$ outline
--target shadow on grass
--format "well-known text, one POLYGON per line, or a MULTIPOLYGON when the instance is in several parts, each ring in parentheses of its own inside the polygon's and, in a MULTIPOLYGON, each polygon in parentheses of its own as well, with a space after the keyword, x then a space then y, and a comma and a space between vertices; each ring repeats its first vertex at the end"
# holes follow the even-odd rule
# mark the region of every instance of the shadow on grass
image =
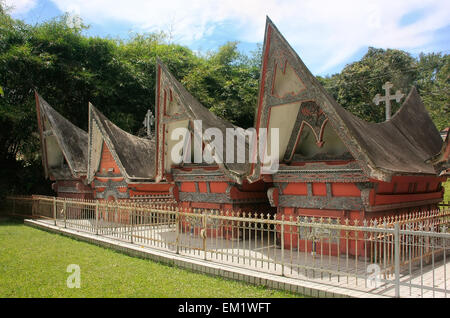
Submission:
POLYGON ((0 215, 0 226, 15 225, 19 225, 24 223, 23 220, 23 218, 0 215))

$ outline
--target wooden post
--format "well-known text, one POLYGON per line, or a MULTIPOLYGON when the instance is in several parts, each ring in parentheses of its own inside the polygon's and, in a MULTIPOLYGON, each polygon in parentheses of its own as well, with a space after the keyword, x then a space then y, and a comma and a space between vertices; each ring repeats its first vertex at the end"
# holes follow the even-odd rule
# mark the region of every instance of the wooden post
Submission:
POLYGON ((207 259, 207 247, 206 243, 207 233, 207 215, 204 211, 203 213, 202 220, 202 227, 201 234, 203 241, 204 261, 205 260, 207 259))
POLYGON ((99 212, 99 201, 96 201, 95 218, 96 216, 95 225, 95 232, 97 236, 99 234, 98 229, 99 212))
POLYGON ((31 213, 32 219, 34 219, 35 213, 36 211, 34 203, 34 198, 32 195, 31 200, 31 210, 32 208, 31 213))
POLYGON ((55 227, 57 224, 57 220, 56 216, 57 218, 56 203, 56 199, 57 198, 53 197, 53 211, 54 223, 55 227))
POLYGON ((281 217, 281 260, 282 276, 284 276, 284 213, 281 217))
POLYGON ((64 198, 63 206, 64 222, 64 228, 67 228, 67 215, 66 202, 66 198, 64 198))
POLYGON ((176 207, 176 216, 175 220, 176 226, 176 254, 179 254, 179 247, 180 229, 180 212, 178 207, 176 207))
MULTIPOLYGON (((108 203, 109 202, 105 201, 105 218, 104 218, 106 223, 106 227, 108 230, 109 226, 109 218, 108 203)), ((103 229, 103 235, 105 231, 103 229)), ((108 233, 107 231, 106 233, 108 233)))
POLYGON ((133 205, 131 205, 130 208, 130 213, 129 211, 130 217, 131 228, 130 239, 131 243, 133 243, 133 228, 134 224, 133 219, 133 205))
POLYGON ((400 296, 400 229, 399 224, 397 221, 394 225, 394 252, 395 282, 395 297, 399 298, 400 296))

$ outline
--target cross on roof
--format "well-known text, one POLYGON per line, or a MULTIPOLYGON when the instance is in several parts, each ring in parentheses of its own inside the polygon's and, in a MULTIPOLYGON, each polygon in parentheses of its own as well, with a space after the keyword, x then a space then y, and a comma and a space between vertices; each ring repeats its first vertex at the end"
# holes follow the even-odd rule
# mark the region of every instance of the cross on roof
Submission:
POLYGON ((155 118, 151 110, 149 109, 147 112, 147 113, 143 122, 144 127, 147 129, 147 136, 151 136, 152 127, 153 127, 155 122, 155 118))
POLYGON ((380 96, 382 95, 378 94, 374 97, 373 102, 377 105, 381 104, 379 103, 381 102, 385 102, 386 106, 386 121, 390 120, 391 118, 391 105, 390 101, 395 99, 398 103, 404 96, 404 94, 399 90, 396 91, 395 95, 390 95, 390 90, 393 86, 393 84, 389 82, 387 82, 381 87, 385 90, 386 94, 385 96, 380 96))

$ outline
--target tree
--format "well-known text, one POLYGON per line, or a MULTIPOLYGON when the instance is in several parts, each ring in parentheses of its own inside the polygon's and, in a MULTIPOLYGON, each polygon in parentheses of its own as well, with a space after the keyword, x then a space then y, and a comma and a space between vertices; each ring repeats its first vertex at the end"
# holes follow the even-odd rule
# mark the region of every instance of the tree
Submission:
MULTIPOLYGON (((0 3, 0 97, 0 195, 7 193, 50 193, 49 182, 45 181, 41 164, 39 137, 37 131, 35 104, 33 93, 34 88, 60 113, 82 129, 88 129, 88 101, 92 103, 118 126, 133 134, 138 134, 144 117, 148 109, 155 109, 156 57, 160 58, 170 70, 201 103, 217 115, 243 128, 253 127, 257 103, 262 51, 262 44, 248 56, 238 51, 238 42, 228 42, 218 49, 203 55, 195 54, 188 48, 171 42, 163 32, 140 34, 134 34, 125 40, 85 36, 84 32, 87 27, 81 23, 67 23, 68 14, 33 26, 10 17, 0 3)), ((439 129, 449 125, 450 59, 448 55, 436 54, 422 54, 417 60, 405 51, 370 48, 361 61, 350 64, 340 74, 317 78, 338 102, 354 114, 368 121, 384 122, 384 108, 373 104, 372 100, 387 80, 392 82, 406 94, 413 85, 417 86, 426 106, 439 129)), ((393 102, 393 112, 397 110, 400 105, 393 102)))
POLYGON ((0 193, 9 192, 21 193, 42 192, 37 190, 39 185, 44 184, 40 159, 40 146, 37 129, 34 94, 35 89, 60 113, 81 128, 87 130, 88 120, 88 102, 92 102, 114 122, 123 129, 135 134, 138 132, 147 109, 154 107, 155 59, 159 55, 177 77, 183 78, 197 63, 198 58, 187 48, 175 44, 167 45, 162 34, 151 34, 137 35, 125 41, 83 36, 83 31, 86 27, 82 24, 72 27, 67 22, 68 14, 34 26, 28 25, 19 20, 12 19, 0 6, 0 83, 4 92, 4 98, 0 98, 0 162, 2 166, 0 178, 0 193), (26 173, 36 173, 33 177, 28 178, 26 173))
POLYGON ((248 128, 253 126, 255 108, 257 104, 257 100, 259 80, 261 50, 253 52, 253 54, 250 58, 240 53, 237 48, 238 42, 229 42, 219 48, 217 52, 210 52, 196 68, 184 78, 182 82, 186 87, 200 102, 214 113, 220 117, 228 120, 234 124, 243 128, 248 128))
POLYGON ((419 56, 418 65, 419 73, 416 81, 418 89, 425 105, 438 129, 441 130, 450 125, 450 56, 439 53, 430 53, 428 54, 420 54, 419 56))
MULTIPOLYGON (((346 66, 340 74, 336 76, 337 96, 337 101, 354 114, 367 121, 377 122, 381 122, 385 121, 385 112, 384 107, 375 105, 372 101, 374 97, 377 93, 383 93, 381 88, 385 82, 389 81, 393 83, 395 89, 398 89, 407 94, 411 88, 418 73, 417 65, 415 60, 410 54, 403 51, 390 49, 386 50, 373 48, 369 48, 364 57, 359 61, 346 66)), ((392 104, 392 113, 394 114, 399 108, 401 104, 394 101, 392 104)))
MULTIPOLYGON (((442 129, 449 125, 450 111, 450 56, 433 53, 420 55, 418 59, 412 57, 409 53, 399 50, 369 48, 368 52, 361 60, 346 66, 341 73, 326 77, 318 77, 319 80, 333 97, 344 107, 357 116, 367 121, 376 122, 381 122, 385 120, 385 112, 384 107, 375 105, 372 100, 377 93, 384 94, 381 88, 386 81, 393 82, 395 90, 400 89, 407 96, 412 86, 416 86, 421 97, 437 128, 442 129)), ((396 112, 404 101, 404 99, 399 103, 391 102, 393 106, 392 115, 396 112)))

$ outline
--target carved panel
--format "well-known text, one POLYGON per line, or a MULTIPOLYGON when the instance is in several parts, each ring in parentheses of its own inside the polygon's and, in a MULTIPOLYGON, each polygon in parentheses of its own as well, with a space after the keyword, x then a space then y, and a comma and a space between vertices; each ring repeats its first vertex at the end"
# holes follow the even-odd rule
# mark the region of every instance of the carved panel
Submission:
POLYGON ((327 124, 328 120, 325 114, 315 102, 307 101, 309 102, 303 102, 300 107, 300 110, 297 114, 297 118, 288 143, 284 158, 285 161, 290 161, 294 153, 296 146, 301 142, 304 137, 304 127, 308 126, 314 135, 317 147, 323 147, 323 134, 326 123, 327 124))
POLYGON ((222 171, 213 170, 213 171, 202 169, 193 169, 190 171, 182 171, 178 169, 172 169, 172 176, 176 182, 201 181, 206 181, 225 182, 229 180, 222 171))
POLYGON ((273 181, 276 182, 347 182, 365 182, 369 180, 365 175, 359 164, 353 161, 346 164, 329 166, 325 163, 308 163, 302 166, 280 166, 279 171, 273 175, 273 181))
POLYGON ((362 210, 363 204, 360 197, 334 197, 308 196, 284 195, 279 197, 280 207, 292 207, 310 209, 319 209, 342 210, 362 210))
POLYGON ((179 197, 180 201, 187 202, 195 202, 218 203, 220 204, 225 203, 231 203, 229 204, 238 203, 263 203, 267 200, 263 198, 253 199, 233 199, 229 197, 226 193, 206 193, 184 192, 180 192, 179 197))
POLYGON ((101 199, 108 200, 109 197, 114 197, 115 200, 120 199, 126 199, 130 198, 129 192, 128 190, 125 192, 121 192, 116 188, 112 189, 108 189, 102 192, 96 192, 96 197, 97 199, 101 199))
POLYGON ((109 189, 123 187, 121 188, 125 188, 129 185, 123 180, 119 181, 115 181, 109 180, 107 182, 103 182, 98 180, 94 180, 94 187, 97 188, 107 188, 109 189))

